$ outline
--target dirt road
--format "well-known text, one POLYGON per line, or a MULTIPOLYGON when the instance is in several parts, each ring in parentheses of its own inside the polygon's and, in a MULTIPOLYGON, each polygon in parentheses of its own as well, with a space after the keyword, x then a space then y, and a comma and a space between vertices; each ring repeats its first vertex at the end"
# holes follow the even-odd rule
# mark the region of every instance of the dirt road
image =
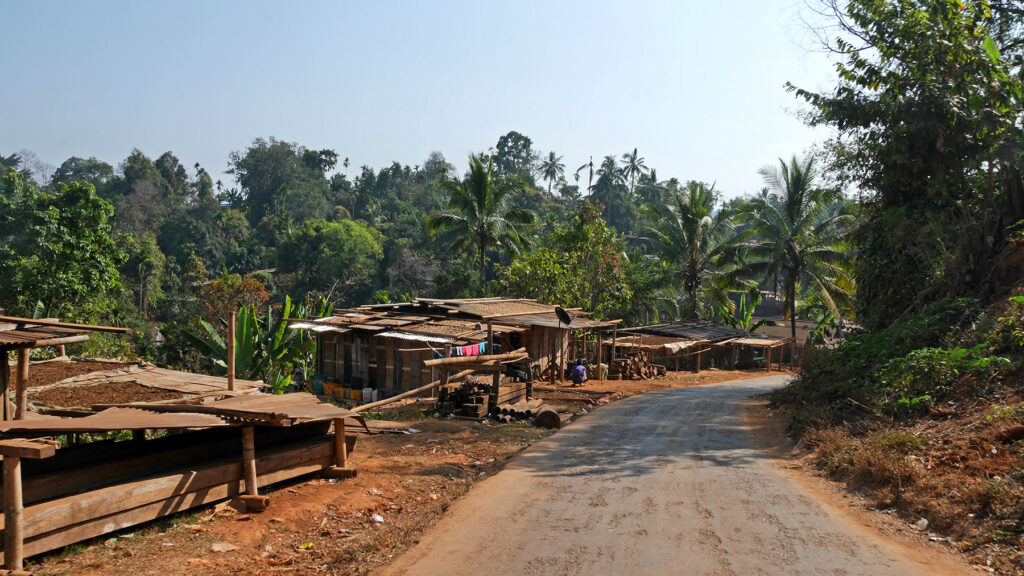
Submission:
POLYGON ((760 448, 741 418, 740 405, 750 396, 780 385, 785 378, 776 376, 693 388, 652 392, 604 407, 516 456, 502 472, 472 489, 417 545, 382 573, 392 575, 511 574, 657 574, 716 575, 783 574, 902 575, 955 574, 964 569, 936 554, 913 554, 863 527, 849 523, 847 517, 813 499, 780 470, 768 452, 760 448))

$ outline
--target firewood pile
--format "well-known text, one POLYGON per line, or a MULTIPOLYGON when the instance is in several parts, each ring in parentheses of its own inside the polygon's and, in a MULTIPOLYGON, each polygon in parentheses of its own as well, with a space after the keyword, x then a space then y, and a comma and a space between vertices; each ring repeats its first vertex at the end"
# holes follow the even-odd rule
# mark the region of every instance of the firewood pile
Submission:
POLYGON ((625 356, 614 359, 610 367, 610 372, 612 379, 633 380, 651 379, 659 376, 663 376, 667 374, 667 369, 665 366, 652 363, 649 355, 642 352, 625 354, 625 356))

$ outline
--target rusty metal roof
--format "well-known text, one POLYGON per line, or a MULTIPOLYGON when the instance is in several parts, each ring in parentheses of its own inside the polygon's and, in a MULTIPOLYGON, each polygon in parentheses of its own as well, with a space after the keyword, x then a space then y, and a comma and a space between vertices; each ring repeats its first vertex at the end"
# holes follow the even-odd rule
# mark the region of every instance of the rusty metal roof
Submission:
POLYGON ((129 333, 131 329, 62 322, 51 319, 32 319, 8 316, 0 316, 0 350, 7 350, 40 347, 65 343, 68 339, 94 332, 121 333, 129 333))

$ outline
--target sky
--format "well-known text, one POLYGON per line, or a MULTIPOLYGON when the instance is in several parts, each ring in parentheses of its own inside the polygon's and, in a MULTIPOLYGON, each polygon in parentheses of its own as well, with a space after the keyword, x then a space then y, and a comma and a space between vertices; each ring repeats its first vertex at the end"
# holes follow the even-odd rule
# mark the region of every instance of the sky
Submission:
POLYGON ((589 1, 300 1, 180 1, 170 2, 7 0, 0 2, 0 51, 6 55, 0 87, 0 155, 27 149, 55 167, 70 156, 95 157, 117 166, 136 147, 154 159, 169 149, 190 169, 197 162, 228 185, 228 154, 243 150, 257 137, 274 137, 315 149, 328 148, 351 160, 350 177, 360 165, 420 164, 435 150, 464 171, 469 153, 489 150, 504 133, 515 130, 531 138, 536 152, 563 155, 567 178, 593 155, 595 164, 608 153, 618 156, 635 148, 659 177, 712 182, 728 197, 757 192, 763 185, 757 169, 805 151, 828 134, 805 126, 795 115, 804 106, 782 87, 787 80, 803 88, 824 89, 834 81, 833 67, 824 54, 816 51, 801 20, 802 0, 715 2, 680 0, 619 2, 589 1))

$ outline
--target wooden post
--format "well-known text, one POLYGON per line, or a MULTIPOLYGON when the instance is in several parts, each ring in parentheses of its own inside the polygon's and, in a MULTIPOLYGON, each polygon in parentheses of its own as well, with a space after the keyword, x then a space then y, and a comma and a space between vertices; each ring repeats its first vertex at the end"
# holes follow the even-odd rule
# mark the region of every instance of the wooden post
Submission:
POLYGON ((612 347, 610 353, 609 366, 610 371, 614 362, 617 350, 617 324, 613 325, 613 330, 612 347))
POLYGON ((772 352, 772 348, 765 346, 763 349, 763 353, 765 357, 766 361, 766 372, 770 372, 771 370, 772 352))
POLYGON ((65 345, 61 344, 62 345, 58 345, 57 350, 59 358, 60 357, 66 356, 66 350, 65 345))
POLYGON ((21 420, 25 418, 27 403, 27 396, 26 391, 29 372, 29 348, 23 348, 18 351, 18 367, 16 383, 16 407, 15 420, 21 420))
POLYGON ((347 456, 346 433, 345 426, 343 418, 334 418, 335 438, 335 467, 344 469, 347 468, 347 456))
POLYGON ((253 426, 243 426, 242 431, 243 470, 245 485, 245 491, 247 495, 254 496, 258 495, 254 437, 254 430, 253 426))
POLYGON ((5 455, 3 459, 4 505, 4 551, 5 567, 9 570, 23 570, 23 511, 21 465, 21 458, 17 456, 5 455))
MULTIPOLYGON (((18 571, 23 569, 24 550, 23 497, 21 467, 21 458, 42 459, 55 455, 54 443, 19 439, 13 439, 0 442, 0 454, 3 458, 2 465, 3 486, 4 534, 3 540, 4 564, 7 570, 18 571)), ((2 353, 6 358, 6 352, 2 353)))
POLYGON ((493 346, 494 339, 493 336, 493 325, 491 321, 488 321, 487 326, 487 334, 486 353, 491 355, 495 354, 493 346))
POLYGON ((500 390, 501 372, 496 370, 493 375, 491 390, 488 406, 488 411, 491 412, 497 410, 498 399, 500 390))
POLYGON ((603 341, 600 328, 598 328, 597 331, 597 380, 604 380, 604 373, 602 361, 603 351, 603 341))
MULTIPOLYGON (((234 391, 235 387, 235 360, 236 320, 237 312, 233 309, 230 316, 228 335, 227 352, 228 384, 228 391, 234 391)), ((251 426, 249 427, 250 435, 252 432, 251 426)))
POLYGON ((698 344, 698 350, 695 356, 696 360, 695 363, 694 372, 699 374, 700 370, 701 360, 701 356, 702 350, 698 344))
POLYGON ((557 359, 557 330, 553 330, 549 328, 547 330, 552 333, 550 351, 549 366, 551 373, 551 384, 553 387, 556 383, 556 376, 557 371, 555 366, 557 359))
POLYGON ((9 402, 9 376, 10 370, 8 350, 0 350, 0 394, 2 394, 3 400, 2 412, 4 421, 11 420, 13 415, 10 411, 9 402))

